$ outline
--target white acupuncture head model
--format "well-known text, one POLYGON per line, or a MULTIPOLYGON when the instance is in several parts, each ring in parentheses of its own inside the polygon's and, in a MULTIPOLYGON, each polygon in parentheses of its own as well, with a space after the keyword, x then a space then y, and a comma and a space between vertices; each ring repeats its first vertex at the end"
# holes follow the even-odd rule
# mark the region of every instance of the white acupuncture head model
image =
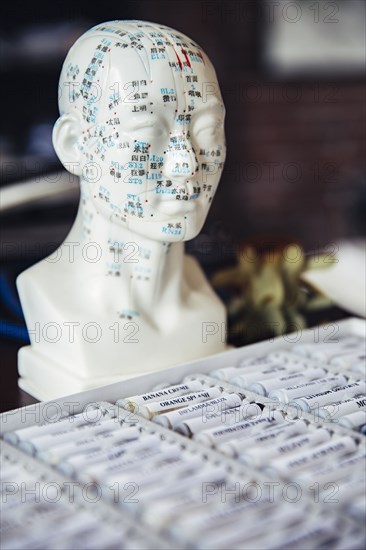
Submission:
POLYGON ((188 37, 163 25, 138 21, 112 21, 95 26, 80 37, 69 51, 61 72, 59 90, 60 117, 54 126, 53 143, 58 156, 66 169, 80 178, 81 193, 78 214, 68 236, 54 253, 18 276, 17 285, 32 345, 21 348, 18 358, 19 385, 38 398, 51 399, 199 358, 225 350, 225 308, 208 283, 198 263, 184 253, 184 241, 194 238, 202 228, 219 182, 225 159, 224 108, 214 68, 203 50, 188 37))
POLYGON ((172 242, 191 239, 199 233, 203 225, 220 178, 226 153, 224 131, 225 111, 214 68, 207 56, 198 45, 186 36, 165 26, 137 21, 112 21, 93 28, 80 37, 69 51, 61 72, 59 106, 61 115, 54 128, 54 146, 61 161, 67 169, 82 177, 85 182, 84 191, 99 213, 112 222, 151 239, 172 242))

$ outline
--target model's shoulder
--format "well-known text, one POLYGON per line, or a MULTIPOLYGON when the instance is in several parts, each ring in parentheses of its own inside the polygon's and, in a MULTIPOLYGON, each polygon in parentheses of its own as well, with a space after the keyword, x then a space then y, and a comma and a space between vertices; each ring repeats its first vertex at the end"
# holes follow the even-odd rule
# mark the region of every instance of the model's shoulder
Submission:
POLYGON ((60 266, 59 263, 48 261, 47 257, 28 268, 19 275, 17 279, 17 286, 30 285, 35 287, 42 286, 46 283, 53 284, 59 279, 61 280, 65 275, 65 266, 60 266))

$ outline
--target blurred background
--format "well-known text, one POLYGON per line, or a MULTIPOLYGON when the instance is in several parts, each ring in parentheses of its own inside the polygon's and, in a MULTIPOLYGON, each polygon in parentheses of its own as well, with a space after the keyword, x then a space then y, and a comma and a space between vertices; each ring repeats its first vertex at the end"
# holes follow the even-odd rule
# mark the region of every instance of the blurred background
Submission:
MULTIPOLYGON (((364 236, 365 188, 365 2, 361 0, 314 1, 260 0, 210 0, 147 0, 90 2, 85 0, 54 2, 35 0, 26 4, 13 0, 3 5, 1 27, 2 125, 0 130, 2 229, 1 254, 5 267, 1 273, 1 291, 6 320, 3 337, 25 342, 27 337, 20 315, 14 284, 16 274, 54 250, 64 239, 75 216, 78 200, 78 183, 65 174, 53 150, 51 139, 52 127, 58 116, 57 99, 59 74, 67 51, 79 35, 97 23, 114 19, 139 19, 160 22, 182 31, 200 44, 215 64, 227 112, 226 127, 228 155, 221 183, 204 229, 199 237, 187 244, 188 251, 196 255, 210 276, 220 269, 234 264, 239 249, 253 245, 259 250, 296 242, 308 253, 331 247, 338 239, 364 236)), ((227 289, 221 289, 221 295, 227 300, 227 289)))

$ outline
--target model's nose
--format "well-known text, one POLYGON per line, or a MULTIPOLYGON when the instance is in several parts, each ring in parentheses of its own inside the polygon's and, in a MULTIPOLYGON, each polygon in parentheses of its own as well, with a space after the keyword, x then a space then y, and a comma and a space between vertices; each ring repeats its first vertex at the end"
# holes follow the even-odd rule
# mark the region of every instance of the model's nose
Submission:
POLYGON ((191 178, 198 170, 198 161, 191 141, 187 135, 180 135, 178 136, 172 136, 168 149, 166 152, 165 160, 163 168, 163 175, 174 182, 174 180, 186 180, 191 178))

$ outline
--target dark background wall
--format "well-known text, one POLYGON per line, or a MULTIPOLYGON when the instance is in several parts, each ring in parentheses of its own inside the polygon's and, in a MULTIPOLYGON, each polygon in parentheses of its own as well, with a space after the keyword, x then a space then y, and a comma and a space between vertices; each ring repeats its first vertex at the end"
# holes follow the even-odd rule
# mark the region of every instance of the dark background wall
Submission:
MULTIPOLYGON (((140 19, 156 21, 175 27, 195 39, 209 55, 217 70, 227 111, 226 131, 228 146, 228 157, 223 177, 205 228, 207 235, 213 235, 219 231, 234 242, 281 238, 287 240, 298 239, 308 250, 342 237, 358 235, 364 232, 362 218, 365 205, 364 164, 365 136, 365 94, 364 71, 328 70, 279 75, 264 59, 267 36, 274 23, 265 7, 282 8, 286 2, 238 1, 181 1, 149 0, 88 2, 84 1, 45 2, 34 0, 27 3, 14 1, 6 3, 6 11, 2 15, 2 86, 3 124, 1 134, 3 184, 33 175, 39 167, 46 171, 59 166, 50 146, 51 127, 57 117, 57 82, 63 59, 72 42, 87 28, 102 21, 114 19, 140 19)), ((69 205, 67 209, 56 209, 47 220, 49 226, 59 215, 67 230, 75 211, 75 205, 69 205)), ((31 223, 35 213, 27 210, 20 218, 13 214, 5 219, 5 228, 21 223, 31 223)), ((342 4, 344 0, 332 3, 338 7, 336 25, 342 25, 342 4)), ((297 5, 307 10, 306 2, 298 0, 297 5)), ((55 234, 55 240, 62 238, 62 231, 55 234)))

